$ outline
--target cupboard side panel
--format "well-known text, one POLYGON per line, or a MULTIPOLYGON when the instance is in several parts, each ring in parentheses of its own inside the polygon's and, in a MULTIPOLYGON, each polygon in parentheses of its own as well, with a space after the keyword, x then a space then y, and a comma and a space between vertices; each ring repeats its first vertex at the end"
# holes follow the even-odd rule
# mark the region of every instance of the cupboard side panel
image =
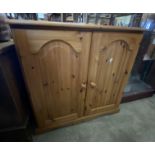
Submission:
POLYGON ((124 69, 124 73, 121 78, 120 86, 117 88, 119 88, 118 91, 118 95, 117 95, 115 99, 114 97, 115 106, 118 107, 121 101, 123 94, 124 89, 126 84, 127 84, 132 68, 134 64, 135 59, 137 55, 138 51, 143 35, 144 34, 135 34, 135 42, 133 42, 131 43, 132 49, 131 48, 132 52, 131 50, 132 54, 129 57, 126 63, 127 63, 127 64, 124 69))
MULTIPOLYGON (((30 97, 33 109, 37 123, 38 126, 44 126, 44 121, 46 117, 46 109, 42 103, 44 101, 42 89, 38 89, 36 90, 35 86, 38 87, 38 82, 39 84, 41 79, 37 78, 36 79, 36 74, 33 72, 32 71, 35 66, 33 59, 31 56, 28 56, 28 52, 30 52, 28 41, 25 30, 13 29, 12 28, 12 32, 16 47, 18 54, 19 59, 21 64, 24 76, 26 84, 30 97), (37 80, 32 80, 35 79, 37 80), (38 96, 39 93, 39 98, 38 96)), ((40 85, 39 87, 41 87, 40 85)))

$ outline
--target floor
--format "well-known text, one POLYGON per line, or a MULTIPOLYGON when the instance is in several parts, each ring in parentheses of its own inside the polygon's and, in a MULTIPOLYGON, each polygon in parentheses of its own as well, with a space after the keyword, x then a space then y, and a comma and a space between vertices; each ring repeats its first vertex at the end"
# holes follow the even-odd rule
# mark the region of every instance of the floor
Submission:
POLYGON ((95 119, 89 121, 66 127, 57 129, 40 135, 34 137, 34 141, 38 141, 65 142, 126 142, 155 141, 155 95, 152 97, 143 99, 135 101, 128 103, 121 104, 120 108, 120 112, 115 114, 104 116, 99 117, 95 119))

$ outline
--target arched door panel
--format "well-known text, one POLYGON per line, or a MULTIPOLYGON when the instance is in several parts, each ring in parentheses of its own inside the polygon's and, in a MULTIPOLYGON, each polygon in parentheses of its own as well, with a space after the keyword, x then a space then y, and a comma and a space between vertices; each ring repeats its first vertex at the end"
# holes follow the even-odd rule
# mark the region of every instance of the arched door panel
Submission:
POLYGON ((88 62, 90 46, 91 37, 91 33, 87 32, 71 31, 55 31, 45 30, 47 31, 39 30, 29 30, 25 31, 19 30, 15 30, 19 32, 15 35, 19 35, 23 41, 19 44, 20 54, 23 65, 24 72, 27 84, 29 88, 33 109, 35 113, 38 125, 38 127, 45 127, 49 126, 52 128, 59 126, 72 121, 83 115, 84 111, 84 103, 87 77, 88 73, 88 62))
POLYGON ((133 49, 134 47, 132 46, 134 41, 136 42, 136 38, 128 36, 128 34, 123 34, 119 35, 116 33, 101 33, 95 32, 97 33, 93 33, 92 39, 92 43, 90 55, 90 59, 88 75, 88 81, 86 99, 86 109, 85 113, 88 114, 93 114, 106 111, 107 110, 113 109, 117 104, 117 97, 120 96, 120 88, 122 85, 122 81, 128 71, 127 65, 131 62, 129 62, 131 57, 132 59, 133 49))

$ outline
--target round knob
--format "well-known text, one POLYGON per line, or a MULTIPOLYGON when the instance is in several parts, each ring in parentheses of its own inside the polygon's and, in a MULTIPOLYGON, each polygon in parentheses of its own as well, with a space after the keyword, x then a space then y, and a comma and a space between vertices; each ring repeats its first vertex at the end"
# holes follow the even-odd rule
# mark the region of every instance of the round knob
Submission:
POLYGON ((82 83, 81 86, 82 88, 86 88, 86 83, 82 83))
POLYGON ((96 87, 96 83, 92 82, 90 82, 90 86, 93 88, 96 87))

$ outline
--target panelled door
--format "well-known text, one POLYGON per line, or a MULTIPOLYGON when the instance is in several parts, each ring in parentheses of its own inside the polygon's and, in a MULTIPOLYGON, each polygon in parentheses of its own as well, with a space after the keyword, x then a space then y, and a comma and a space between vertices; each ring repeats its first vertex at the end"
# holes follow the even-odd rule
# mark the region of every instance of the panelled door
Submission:
POLYGON ((83 115, 84 109, 84 103, 88 70, 88 62, 90 47, 91 36, 91 32, 68 31, 44 30, 20 30, 16 29, 13 31, 15 36, 19 51, 27 84, 29 88, 31 98, 33 107, 39 127, 51 125, 50 127, 58 126, 74 120, 83 115))
POLYGON ((139 44, 139 42, 141 39, 142 35, 137 34, 127 33, 107 32, 109 33, 103 32, 94 32, 92 36, 92 42, 90 55, 90 59, 88 75, 88 79, 86 99, 86 109, 85 114, 93 114, 102 112, 113 109, 114 108, 118 108, 118 104, 120 101, 123 91, 124 86, 131 69, 134 60, 136 55, 139 44))

